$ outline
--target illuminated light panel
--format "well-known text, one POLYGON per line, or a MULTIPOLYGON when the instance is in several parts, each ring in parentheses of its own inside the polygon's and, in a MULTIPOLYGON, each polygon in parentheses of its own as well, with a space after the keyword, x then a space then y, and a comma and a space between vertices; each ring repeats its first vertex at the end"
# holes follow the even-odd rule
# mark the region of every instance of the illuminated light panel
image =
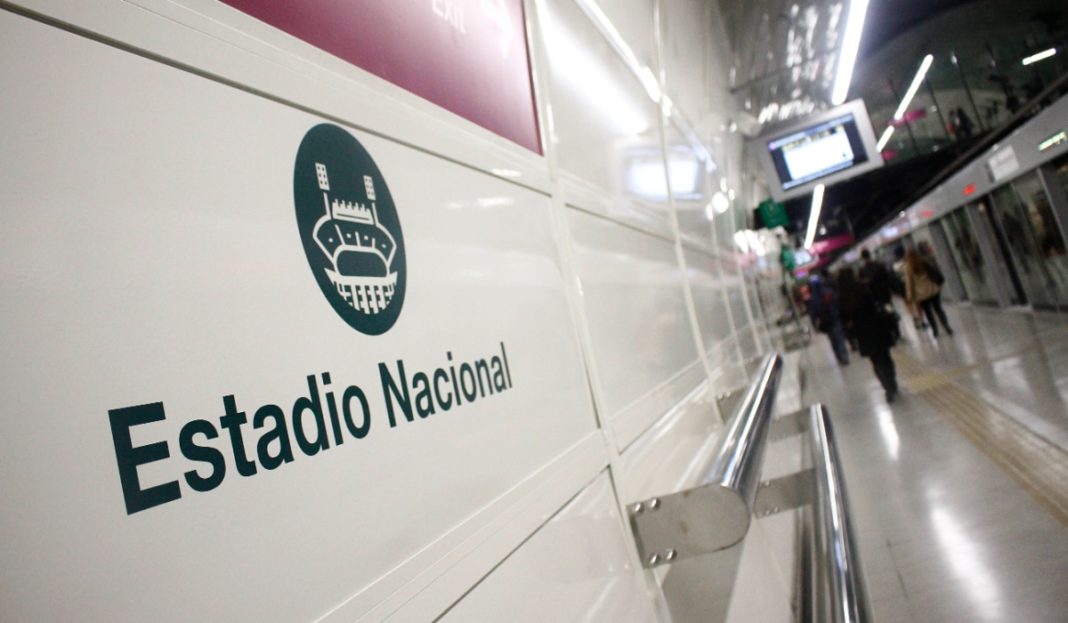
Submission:
POLYGON ((711 201, 714 213, 717 214, 724 214, 730 207, 730 202, 726 194, 717 191, 713 196, 711 201))
POLYGON ((878 152, 882 152, 895 130, 895 126, 888 126, 878 142, 876 147, 878 152))
POLYGON ((963 196, 969 196, 975 193, 977 188, 975 183, 970 183, 964 187, 963 192, 963 196))
POLYGON ((1068 141, 1068 135, 1064 130, 1046 139, 1041 142, 1038 147, 1040 152, 1045 151, 1055 146, 1068 141))
POLYGON ((627 169, 627 186, 634 193, 642 197, 658 201, 662 201, 668 198, 667 180, 665 176, 663 166, 660 162, 650 161, 638 161, 630 164, 627 169))
POLYGON ((804 245, 806 249, 811 247, 814 241, 819 220, 825 189, 825 184, 818 184, 813 191, 812 202, 804 245))
POLYGON ((666 177, 662 160, 649 154, 642 154, 631 159, 626 166, 626 186, 629 191, 643 198, 655 201, 666 201, 669 197, 669 189, 676 199, 693 200, 701 197, 699 185, 701 178, 701 164, 694 153, 677 149, 669 154, 666 177))
POLYGON ((850 3, 844 39, 839 55, 837 70, 831 98, 832 104, 837 105, 844 103, 848 94, 849 88, 863 29, 868 4, 868 0, 854 0, 850 3))
POLYGON ((1022 65, 1026 66, 1039 61, 1052 57, 1057 52, 1056 48, 1051 48, 1022 59, 1022 65))
POLYGON ((927 54, 924 58, 911 84, 894 115, 894 119, 898 120, 902 118, 924 79, 933 61, 933 55, 927 54))
POLYGON ((736 246, 743 254, 747 254, 749 251, 749 246, 747 237, 744 231, 736 231, 733 236, 734 241, 736 246))

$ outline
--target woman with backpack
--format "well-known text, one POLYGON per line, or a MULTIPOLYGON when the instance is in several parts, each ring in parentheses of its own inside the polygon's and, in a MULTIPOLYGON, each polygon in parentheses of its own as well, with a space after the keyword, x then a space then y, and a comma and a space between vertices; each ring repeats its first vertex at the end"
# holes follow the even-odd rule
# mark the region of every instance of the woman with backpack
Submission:
POLYGON ((940 291, 944 278, 933 258, 923 258, 914 248, 906 251, 904 269, 905 293, 906 301, 919 306, 925 315, 932 330, 933 335, 937 338, 939 333, 936 317, 949 335, 954 335, 941 303, 940 291))

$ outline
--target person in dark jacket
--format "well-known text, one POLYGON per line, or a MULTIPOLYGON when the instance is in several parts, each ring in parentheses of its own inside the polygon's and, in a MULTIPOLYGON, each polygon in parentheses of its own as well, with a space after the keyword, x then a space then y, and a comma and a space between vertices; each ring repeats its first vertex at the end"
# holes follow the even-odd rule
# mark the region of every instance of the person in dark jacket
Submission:
POLYGON ((883 307, 875 303, 875 297, 864 284, 858 281, 852 268, 842 268, 838 275, 838 295, 839 309, 842 322, 850 326, 858 341, 861 356, 870 358, 873 370, 884 390, 887 403, 893 403, 898 393, 895 366, 890 354, 890 349, 894 342, 891 326, 893 321, 883 307))
POLYGON ((808 310, 813 323, 817 330, 828 335, 836 358, 841 365, 849 365, 849 354, 844 330, 840 319, 837 293, 835 288, 826 272, 822 272, 820 275, 814 276, 810 282, 810 296, 808 302, 808 310))
POLYGON ((901 338, 900 328, 893 310, 892 299, 892 294, 904 295, 904 286, 899 277, 883 264, 873 261, 870 251, 866 249, 861 252, 862 265, 859 271, 859 279, 860 285, 866 288, 874 300, 876 306, 891 311, 889 318, 893 320, 890 328, 894 344, 901 338))
POLYGON ((890 304, 892 294, 895 289, 894 279, 891 275, 890 270, 885 266, 872 260, 871 252, 866 249, 861 252, 862 265, 859 271, 859 280, 867 287, 877 304, 890 304))

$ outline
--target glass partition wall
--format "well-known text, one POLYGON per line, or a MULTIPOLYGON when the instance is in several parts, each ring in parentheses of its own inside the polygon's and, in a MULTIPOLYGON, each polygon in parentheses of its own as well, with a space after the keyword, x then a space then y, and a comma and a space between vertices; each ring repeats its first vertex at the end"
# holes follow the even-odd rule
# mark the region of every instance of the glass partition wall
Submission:
POLYGON ((997 304, 998 299, 977 239, 963 208, 959 208, 938 221, 942 227, 968 299, 976 302, 997 304))
POLYGON ((1055 308, 1068 303, 1068 260, 1066 256, 1064 239, 1055 219, 1051 206, 1038 174, 1031 172, 994 191, 995 212, 1027 296, 1032 305, 1037 308, 1055 308))
POLYGON ((940 223, 935 222, 926 227, 921 228, 915 231, 917 241, 921 244, 926 244, 933 253, 941 272, 945 279, 941 289, 942 299, 948 302, 959 302, 967 299, 967 294, 962 283, 957 263, 950 249, 948 239, 940 223))

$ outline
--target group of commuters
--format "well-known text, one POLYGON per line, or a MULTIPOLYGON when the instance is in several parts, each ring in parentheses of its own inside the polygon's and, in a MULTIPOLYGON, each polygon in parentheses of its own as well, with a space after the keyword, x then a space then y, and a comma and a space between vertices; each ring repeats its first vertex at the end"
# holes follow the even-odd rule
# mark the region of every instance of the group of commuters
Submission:
POLYGON ((918 327, 930 327, 935 338, 939 335, 938 322, 949 335, 953 334, 941 303, 941 289, 944 279, 928 247, 921 251, 910 249, 902 254, 903 260, 895 266, 900 270, 893 270, 873 260, 869 251, 862 251, 862 263, 858 270, 848 266, 838 270, 833 279, 825 270, 811 279, 809 286, 808 310, 815 328, 829 337, 836 358, 841 365, 848 365, 851 348, 870 360, 875 374, 883 387, 887 402, 892 404, 898 393, 896 373, 890 349, 901 337, 899 318, 891 299, 896 294, 903 298, 918 327), (926 324, 922 320, 921 311, 927 319, 926 324))

